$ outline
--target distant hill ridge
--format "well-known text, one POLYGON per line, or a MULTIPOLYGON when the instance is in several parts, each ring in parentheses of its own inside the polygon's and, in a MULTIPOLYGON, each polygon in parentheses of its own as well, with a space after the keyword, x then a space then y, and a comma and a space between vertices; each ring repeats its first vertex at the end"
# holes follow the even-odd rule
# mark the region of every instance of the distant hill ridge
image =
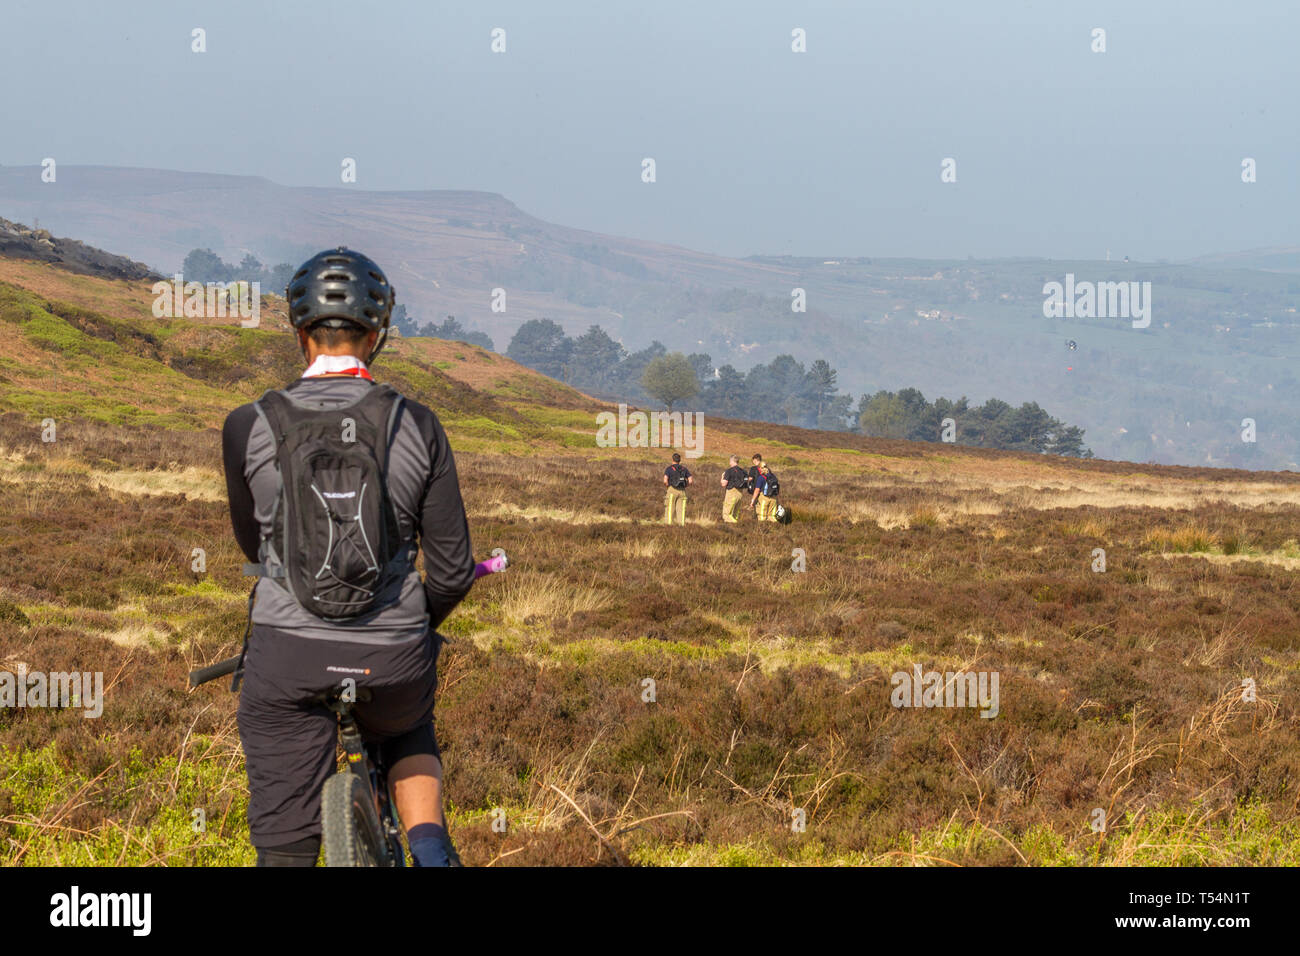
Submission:
POLYGON ((1300 275, 1287 270, 1294 251, 1262 250, 1179 263, 1111 261, 1028 258, 933 260, 841 256, 729 258, 653 241, 606 235, 541 220, 498 194, 463 190, 375 191, 356 186, 288 187, 257 177, 94 166, 60 166, 57 183, 42 183, 38 166, 0 168, 0 213, 124 253, 170 275, 195 248, 209 248, 231 263, 250 255, 268 265, 297 262, 338 243, 362 250, 382 264, 414 324, 442 323, 448 315, 489 336, 503 351, 524 321, 550 318, 575 338, 596 324, 631 352, 659 342, 670 351, 706 355, 714 369, 729 364, 742 371, 787 353, 805 364, 825 358, 835 369, 840 390, 855 395, 914 387, 931 398, 1033 402, 1087 431, 1088 445, 1104 459, 1300 470, 1300 434, 1293 411, 1300 399, 1300 275), (1071 275, 1085 282, 1150 282, 1154 301, 1149 328, 1135 328, 1126 316, 1051 318, 1044 315, 1044 285, 1071 275))

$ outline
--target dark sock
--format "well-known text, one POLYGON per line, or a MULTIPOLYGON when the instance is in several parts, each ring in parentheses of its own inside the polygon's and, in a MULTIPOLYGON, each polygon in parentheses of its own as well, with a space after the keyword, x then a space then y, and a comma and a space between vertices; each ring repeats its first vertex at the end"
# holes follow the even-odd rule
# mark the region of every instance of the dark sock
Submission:
POLYGON ((412 827, 407 834, 410 851, 417 867, 447 867, 452 866, 449 853, 450 839, 444 826, 432 823, 424 823, 412 827))

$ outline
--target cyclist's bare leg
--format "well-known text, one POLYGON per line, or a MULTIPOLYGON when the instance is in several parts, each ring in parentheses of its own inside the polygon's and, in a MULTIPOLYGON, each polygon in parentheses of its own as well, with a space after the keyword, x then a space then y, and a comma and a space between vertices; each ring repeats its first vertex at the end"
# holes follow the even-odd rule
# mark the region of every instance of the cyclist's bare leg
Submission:
POLYGON ((396 761, 390 776, 399 816, 406 831, 408 844, 415 865, 421 867, 462 866, 447 832, 442 804, 441 783, 442 767, 437 757, 427 754, 414 754, 396 761))
POLYGON ((431 754, 412 754, 397 761, 390 770, 389 775, 400 820, 406 831, 419 824, 430 823, 445 826, 441 794, 442 768, 439 759, 431 754))

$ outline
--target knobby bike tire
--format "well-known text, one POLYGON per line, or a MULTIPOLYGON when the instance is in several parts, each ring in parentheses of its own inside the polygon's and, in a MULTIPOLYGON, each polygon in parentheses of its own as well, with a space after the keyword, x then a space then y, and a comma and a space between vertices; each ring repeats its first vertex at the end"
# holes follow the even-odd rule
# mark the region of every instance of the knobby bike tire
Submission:
POLYGON ((392 865, 376 810, 364 782, 355 773, 344 771, 333 775, 323 786, 321 804, 322 840, 326 867, 368 867, 392 865))

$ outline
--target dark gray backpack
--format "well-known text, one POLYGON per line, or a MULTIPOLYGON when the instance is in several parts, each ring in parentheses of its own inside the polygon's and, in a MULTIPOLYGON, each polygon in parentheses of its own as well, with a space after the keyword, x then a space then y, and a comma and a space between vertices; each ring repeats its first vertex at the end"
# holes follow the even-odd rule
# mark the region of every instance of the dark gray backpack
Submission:
POLYGON ((295 404, 284 391, 270 390, 254 404, 275 438, 278 487, 272 534, 260 544, 262 563, 249 569, 278 581, 290 591, 302 607, 326 621, 341 622, 361 617, 396 599, 396 585, 412 568, 413 547, 402 541, 396 513, 387 490, 388 449, 403 397, 389 385, 375 385, 354 405, 331 410, 311 409, 295 404))

